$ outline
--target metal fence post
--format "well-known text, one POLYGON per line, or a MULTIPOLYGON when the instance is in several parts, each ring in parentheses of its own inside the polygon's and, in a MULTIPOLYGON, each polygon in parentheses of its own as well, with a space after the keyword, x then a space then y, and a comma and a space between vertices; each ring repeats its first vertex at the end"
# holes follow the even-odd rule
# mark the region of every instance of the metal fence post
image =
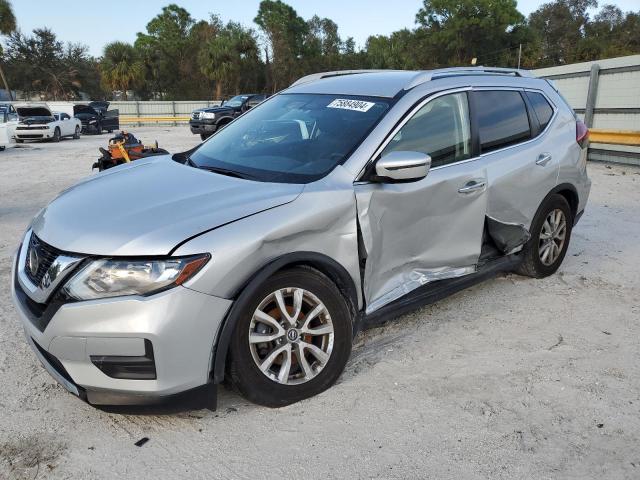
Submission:
MULTIPOLYGON (((139 101, 137 100, 135 101, 136 111, 136 115, 139 119, 140 115, 140 108, 139 101)), ((142 122, 138 121, 137 124, 138 127, 140 127, 142 122)))
POLYGON ((594 111, 597 99, 600 66, 597 64, 593 64, 590 71, 587 99, 585 109, 584 123, 589 128, 593 128, 593 123, 594 111))

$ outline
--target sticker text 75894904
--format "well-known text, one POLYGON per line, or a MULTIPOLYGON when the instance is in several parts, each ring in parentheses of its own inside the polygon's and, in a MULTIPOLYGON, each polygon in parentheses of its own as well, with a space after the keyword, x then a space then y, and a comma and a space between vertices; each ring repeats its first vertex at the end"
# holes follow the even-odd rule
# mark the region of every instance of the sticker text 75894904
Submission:
POLYGON ((374 103, 365 101, 349 99, 334 99, 326 108, 334 108, 352 110, 362 112, 366 112, 376 104, 374 103))

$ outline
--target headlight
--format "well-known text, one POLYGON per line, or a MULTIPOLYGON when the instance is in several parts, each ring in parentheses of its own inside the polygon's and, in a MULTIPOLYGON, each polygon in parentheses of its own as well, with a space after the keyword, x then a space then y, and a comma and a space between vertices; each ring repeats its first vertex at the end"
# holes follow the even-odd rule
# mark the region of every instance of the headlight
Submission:
POLYGON ((95 120, 91 120, 90 119, 89 124, 94 124, 98 122, 95 120))
POLYGON ((63 289, 68 296, 77 300, 85 300, 128 295, 146 295, 179 285, 185 282, 201 269, 210 257, 209 253, 190 257, 147 260, 104 259, 92 261, 75 274, 63 289))
POLYGON ((216 118, 215 117, 215 113, 213 112, 204 112, 201 114, 201 118, 212 119, 216 118))

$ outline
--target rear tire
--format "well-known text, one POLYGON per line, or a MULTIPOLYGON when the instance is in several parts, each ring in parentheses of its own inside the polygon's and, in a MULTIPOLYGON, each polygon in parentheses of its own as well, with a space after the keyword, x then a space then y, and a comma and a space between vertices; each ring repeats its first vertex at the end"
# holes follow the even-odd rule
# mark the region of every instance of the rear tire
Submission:
POLYGON ((525 245, 521 254, 523 258, 521 264, 518 268, 517 273, 535 278, 542 278, 554 274, 561 264, 566 254, 570 240, 573 223, 573 216, 572 211, 566 199, 562 195, 554 194, 546 199, 539 208, 532 223, 530 240, 525 245))
POLYGON ((331 280, 316 270, 306 267, 298 267, 278 272, 261 285, 247 302, 241 312, 230 343, 229 377, 232 383, 243 396, 254 403, 270 407, 284 406, 318 394, 333 385, 341 374, 350 355, 352 343, 352 321, 349 307, 340 292, 331 280), (271 341, 263 342, 251 340, 261 335, 271 335, 278 338, 271 341), (283 315, 277 299, 278 291, 288 313, 283 315), (296 307, 296 294, 301 291, 298 303, 301 307, 296 307), (284 315, 292 315, 298 322, 287 319, 284 315))
POLYGON ((80 137, 81 132, 81 128, 78 126, 76 126, 75 131, 73 137, 73 139, 79 139, 80 137))

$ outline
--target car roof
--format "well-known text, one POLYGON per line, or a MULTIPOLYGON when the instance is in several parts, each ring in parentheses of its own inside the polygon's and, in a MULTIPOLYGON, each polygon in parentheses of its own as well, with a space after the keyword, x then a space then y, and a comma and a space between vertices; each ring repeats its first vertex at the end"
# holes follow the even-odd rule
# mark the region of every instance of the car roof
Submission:
POLYGON ((342 94, 392 98, 402 92, 434 80, 441 80, 452 77, 487 76, 506 80, 505 83, 513 85, 513 80, 521 78, 536 78, 526 70, 486 67, 455 67, 449 68, 422 71, 398 70, 359 70, 326 72, 309 75, 296 81, 286 92, 293 93, 342 94))

